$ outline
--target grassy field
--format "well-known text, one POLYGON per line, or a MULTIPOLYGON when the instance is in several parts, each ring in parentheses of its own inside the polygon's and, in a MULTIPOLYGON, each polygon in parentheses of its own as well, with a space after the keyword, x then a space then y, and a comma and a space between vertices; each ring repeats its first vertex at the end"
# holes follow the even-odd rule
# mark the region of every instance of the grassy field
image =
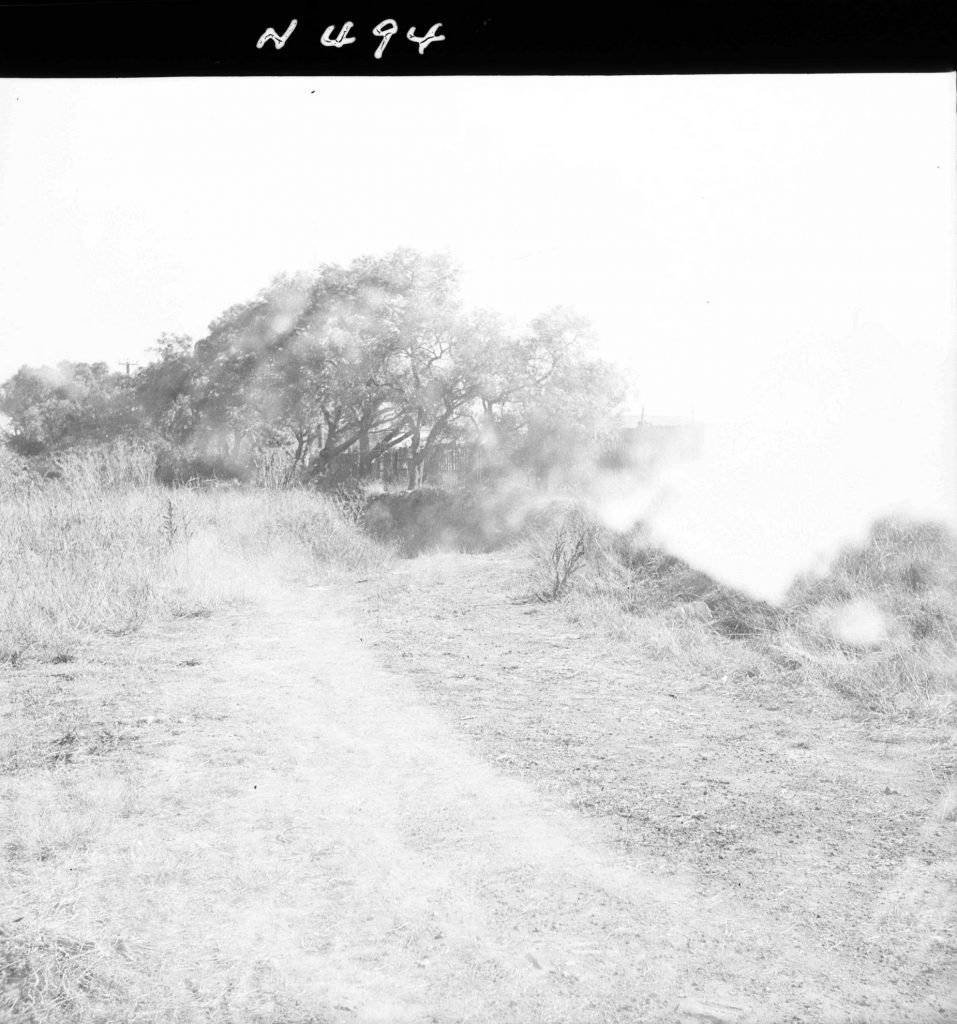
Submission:
POLYGON ((152 458, 140 449, 120 447, 112 452, 63 458, 58 479, 41 483, 28 476, 0 475, 0 661, 15 665, 29 657, 68 661, 86 638, 99 634, 124 635, 157 618, 203 616, 254 596, 265 568, 294 572, 304 566, 322 566, 327 570, 364 571, 389 556, 387 550, 358 532, 329 499, 300 490, 205 487, 166 489, 152 483, 152 458))
POLYGON ((521 496, 503 495, 484 526, 459 498, 395 498, 364 534, 367 507, 347 497, 273 488, 157 488, 142 452, 132 448, 62 460, 57 480, 40 481, 14 463, 0 467, 0 802, 4 823, 0 881, 0 1020, 14 1022, 253 1021, 272 1024, 357 1020, 919 1021, 957 1019, 957 691, 957 559, 952 536, 931 525, 880 522, 865 548, 845 552, 825 577, 798 581, 781 608, 733 592, 648 544, 640 531, 613 537, 564 504, 517 516, 521 496), (610 897, 593 866, 607 856, 637 879, 610 897), (578 831, 573 877, 547 852, 578 831), (418 890, 435 866, 458 862, 460 878, 418 890), (663 932, 635 897, 660 892, 663 932), (519 838, 541 814, 539 853, 519 838), (575 947, 578 967, 542 968, 575 947), (681 876, 684 911, 665 898, 681 876), (659 946, 656 968, 642 959, 649 944, 659 946), (430 552, 444 541, 467 550, 430 552))

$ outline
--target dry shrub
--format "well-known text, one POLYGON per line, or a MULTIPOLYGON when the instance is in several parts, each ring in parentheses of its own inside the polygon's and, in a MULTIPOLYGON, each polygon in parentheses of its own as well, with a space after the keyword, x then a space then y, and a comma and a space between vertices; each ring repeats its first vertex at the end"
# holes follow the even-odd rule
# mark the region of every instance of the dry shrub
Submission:
POLYGON ((296 486, 302 482, 303 470, 301 463, 297 463, 289 452, 281 448, 270 448, 258 452, 254 457, 251 472, 251 481, 256 487, 272 489, 282 489, 296 486))
POLYGON ((534 565, 535 579, 532 596, 540 601, 553 602, 565 597, 574 579, 582 570, 593 553, 598 529, 579 509, 573 509, 567 513, 552 536, 543 543, 539 542, 534 565))
POLYGON ((366 507, 368 499, 364 490, 358 483, 341 483, 335 487, 331 493, 331 500, 334 507, 342 518, 358 527, 363 527, 365 523, 366 507))
POLYGON ((381 565, 388 552, 364 534, 326 497, 307 490, 272 491, 235 490, 213 495, 204 502, 198 502, 198 510, 206 515, 206 525, 215 532, 221 546, 234 548, 247 554, 268 559, 281 552, 291 553, 293 564, 304 552, 314 566, 334 568, 352 572, 367 572, 381 565))

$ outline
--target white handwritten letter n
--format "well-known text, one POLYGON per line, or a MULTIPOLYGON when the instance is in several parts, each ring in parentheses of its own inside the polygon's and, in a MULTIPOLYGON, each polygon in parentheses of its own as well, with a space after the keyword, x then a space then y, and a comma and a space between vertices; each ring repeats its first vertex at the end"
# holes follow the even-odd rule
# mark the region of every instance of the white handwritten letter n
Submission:
POLYGON ((268 28, 259 39, 257 43, 257 48, 261 48, 269 41, 273 42, 277 50, 283 47, 297 26, 297 20, 293 19, 290 23, 285 33, 280 37, 272 27, 268 28))

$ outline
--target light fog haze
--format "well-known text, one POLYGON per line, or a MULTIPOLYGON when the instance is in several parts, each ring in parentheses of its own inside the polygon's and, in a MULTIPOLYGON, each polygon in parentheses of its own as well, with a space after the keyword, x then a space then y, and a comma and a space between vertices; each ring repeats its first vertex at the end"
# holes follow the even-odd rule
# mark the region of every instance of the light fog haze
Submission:
POLYGON ((467 303, 499 310, 518 325, 559 303, 592 319, 598 354, 622 364, 636 376, 629 412, 696 423, 703 434, 699 454, 608 506, 616 526, 643 514, 666 547, 731 584, 777 600, 797 573, 823 563, 841 544, 860 539, 877 516, 894 512, 953 521, 957 502, 955 307, 955 75, 888 75, 342 79, 324 78, 3 81, 0 93, 0 380, 20 367, 68 360, 143 363, 163 331, 202 337, 209 322, 231 304, 248 300, 276 275, 402 247, 449 252, 460 264, 467 303))

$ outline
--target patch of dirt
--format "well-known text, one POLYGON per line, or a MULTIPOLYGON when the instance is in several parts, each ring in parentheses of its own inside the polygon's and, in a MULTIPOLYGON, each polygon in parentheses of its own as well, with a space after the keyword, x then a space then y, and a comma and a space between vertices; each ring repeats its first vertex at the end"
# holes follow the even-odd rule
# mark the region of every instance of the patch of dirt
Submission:
POLYGON ((251 611, 168 625, 90 648, 58 705, 85 698, 85 710, 56 713, 77 754, 54 772, 24 756, 1 792, 16 827, 0 885, 0 952, 21 966, 6 978, 8 1006, 34 978, 57 979, 35 965, 46 949, 84 949, 72 988, 19 1002, 32 1008, 70 1007, 70 1019, 299 1022, 685 1022, 936 1021, 956 1018, 953 827, 928 812, 924 746, 869 742, 851 720, 802 714, 796 695, 784 695, 775 711, 673 670, 624 644, 598 644, 551 605, 530 614, 510 601, 524 568, 504 558, 441 555, 350 586, 264 583, 261 604, 251 611), (90 744, 103 728, 124 742, 90 744), (114 694, 101 680, 126 679, 114 694))
POLYGON ((782 688, 782 679, 756 679, 745 691, 649 656, 629 642, 602 642, 570 627, 560 604, 533 614, 511 602, 525 587, 525 564, 508 558, 444 555, 410 561, 407 576, 384 583, 364 601, 366 620, 388 662, 407 671, 422 696, 473 737, 487 760, 594 821, 593 836, 654 875, 681 869, 698 904, 701 925, 726 930, 725 942, 712 961, 694 938, 702 978, 733 978, 739 1000, 760 1020, 957 1020, 957 834, 941 813, 940 737, 915 734, 894 743, 854 716, 838 697, 823 705, 821 696, 782 688))

